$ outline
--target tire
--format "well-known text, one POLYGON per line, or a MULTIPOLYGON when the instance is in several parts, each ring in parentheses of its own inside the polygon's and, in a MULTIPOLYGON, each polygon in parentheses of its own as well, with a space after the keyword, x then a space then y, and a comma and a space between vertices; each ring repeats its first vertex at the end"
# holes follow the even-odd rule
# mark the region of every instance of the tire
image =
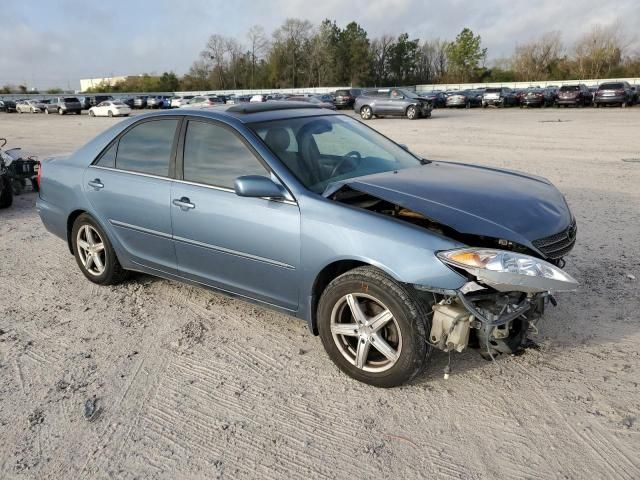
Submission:
POLYGON ((64 111, 60 108, 58 110, 58 114, 60 115, 64 115, 64 111))
POLYGON ((319 334, 327 354, 339 369, 356 380, 378 387, 388 388, 397 386, 412 380, 422 371, 431 352, 431 348, 426 339, 426 332, 430 331, 428 305, 417 298, 414 291, 374 267, 366 266, 351 270, 336 278, 327 286, 320 299, 317 312, 319 334), (372 333, 370 325, 355 323, 349 301, 354 302, 369 320, 385 311, 390 315, 382 326, 372 333), (382 354, 375 345, 384 346, 389 356, 382 354), (364 333, 360 336, 351 328, 351 324, 364 333), (362 359, 358 367, 358 352, 363 353, 362 359))
POLYGON ((45 108, 44 113, 48 115, 50 113, 48 109, 49 108, 45 108))
POLYGON ((39 192, 39 186, 36 178, 32 178, 31 181, 32 188, 34 192, 39 192))
POLYGON ((620 108, 626 108, 627 106, 627 102, 622 102, 620 106, 622 107, 620 108))
POLYGON ((94 283, 101 285, 114 285, 119 283, 126 279, 128 272, 121 267, 114 250, 105 232, 91 216, 87 214, 81 214, 74 223, 71 234, 72 247, 76 261, 80 269, 87 279, 94 283), (94 248, 98 245, 102 245, 102 249, 95 250, 92 254, 88 253, 81 245, 79 247, 79 241, 85 242, 89 247, 94 248), (97 263, 93 260, 97 255, 104 268, 99 268, 97 263), (86 227, 91 232, 90 237, 87 233, 86 227), (91 261, 87 260, 89 256, 93 257, 91 261))
POLYGON ((365 105, 361 107, 360 111, 360 115, 363 120, 370 120, 373 116, 372 110, 370 106, 366 105, 365 105))
POLYGON ((407 118, 411 120, 415 120, 419 117, 418 112, 415 106, 411 105, 406 109, 406 114, 407 118))
POLYGON ((113 113, 110 109, 108 112, 108 115, 109 117, 113 117, 113 113))
POLYGON ((89 116, 91 117, 95 117, 95 115, 94 111, 90 110, 89 111, 89 116))
POLYGON ((74 113, 76 113, 76 115, 82 115, 82 111, 81 110, 74 113))
POLYGON ((4 176, 0 178, 1 183, 0 188, 0 208, 7 208, 11 206, 13 201, 13 189, 10 181, 8 177, 4 176))

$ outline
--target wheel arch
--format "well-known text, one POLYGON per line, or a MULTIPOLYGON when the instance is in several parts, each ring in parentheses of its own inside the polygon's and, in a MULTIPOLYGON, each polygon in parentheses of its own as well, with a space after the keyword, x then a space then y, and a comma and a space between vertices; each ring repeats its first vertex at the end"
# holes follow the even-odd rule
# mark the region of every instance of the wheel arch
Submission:
POLYGON ((378 269, 393 278, 397 280, 396 275, 381 265, 369 262, 359 259, 351 258, 353 259, 342 259, 334 261, 321 269, 316 276, 313 283, 310 296, 308 321, 311 332, 315 335, 318 335, 317 322, 317 309, 320 298, 325 289, 334 279, 347 272, 356 268, 364 266, 370 266, 378 269))
POLYGON ((69 250, 72 255, 74 254, 72 242, 72 235, 71 235, 74 223, 79 216, 83 214, 90 214, 85 210, 77 209, 72 211, 67 218, 67 224, 66 228, 67 236, 67 242, 69 250))

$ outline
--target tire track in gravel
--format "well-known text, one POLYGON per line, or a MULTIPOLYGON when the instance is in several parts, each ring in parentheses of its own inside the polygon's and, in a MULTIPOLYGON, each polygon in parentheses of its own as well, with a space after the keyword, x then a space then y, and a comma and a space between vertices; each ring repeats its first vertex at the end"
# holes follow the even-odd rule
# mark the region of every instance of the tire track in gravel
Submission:
MULTIPOLYGON (((583 445, 597 457, 601 460, 600 465, 604 466, 608 471, 607 477, 631 480, 635 480, 640 478, 640 466, 633 463, 631 459, 624 453, 624 448, 613 435, 608 434, 605 430, 600 430, 596 425, 591 427, 599 429, 599 434, 589 434, 581 432, 572 425, 566 419, 557 408, 554 401, 548 397, 548 390, 539 377, 533 370, 528 369, 519 362, 514 362, 526 375, 526 376, 537 384, 539 388, 535 390, 539 398, 548 406, 550 411, 562 422, 571 433, 575 439, 583 445)), ((595 472, 588 472, 590 474, 595 476, 595 472)))

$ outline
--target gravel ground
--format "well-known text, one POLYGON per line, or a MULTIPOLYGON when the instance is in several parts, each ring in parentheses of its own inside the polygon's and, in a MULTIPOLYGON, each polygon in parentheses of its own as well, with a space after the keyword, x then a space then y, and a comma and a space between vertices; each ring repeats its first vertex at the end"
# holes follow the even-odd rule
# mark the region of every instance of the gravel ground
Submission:
MULTIPOLYGON (((568 259, 567 270, 581 282, 578 293, 559 295, 559 304, 539 322, 538 348, 491 364, 472 351, 452 356, 452 377, 445 381, 441 375, 448 355, 436 352, 428 370, 411 385, 390 390, 377 389, 350 380, 333 366, 303 322, 204 290, 141 275, 118 287, 97 287, 83 278, 65 244, 45 231, 35 211, 35 193, 22 194, 11 208, 0 212, 0 478, 145 478, 450 478, 481 479, 503 478, 640 479, 640 332, 638 279, 640 275, 640 156, 639 143, 640 109, 604 109, 435 111, 432 120, 378 119, 369 124, 428 158, 469 162, 526 171, 550 178, 566 195, 579 224, 578 244, 568 259)), ((0 114, 0 136, 40 156, 71 151, 118 119, 0 114)))

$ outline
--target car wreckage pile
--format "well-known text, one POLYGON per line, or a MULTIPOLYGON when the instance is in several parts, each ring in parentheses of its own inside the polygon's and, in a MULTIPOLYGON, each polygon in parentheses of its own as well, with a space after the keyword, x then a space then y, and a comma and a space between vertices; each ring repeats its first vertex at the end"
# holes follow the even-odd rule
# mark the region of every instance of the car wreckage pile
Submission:
POLYGON ((0 208, 6 208, 12 205, 14 195, 19 195, 27 186, 27 182, 29 182, 34 191, 38 191, 38 182, 37 178, 39 169, 39 163, 35 156, 23 152, 21 148, 4 149, 7 143, 6 139, 0 137, 0 208))

